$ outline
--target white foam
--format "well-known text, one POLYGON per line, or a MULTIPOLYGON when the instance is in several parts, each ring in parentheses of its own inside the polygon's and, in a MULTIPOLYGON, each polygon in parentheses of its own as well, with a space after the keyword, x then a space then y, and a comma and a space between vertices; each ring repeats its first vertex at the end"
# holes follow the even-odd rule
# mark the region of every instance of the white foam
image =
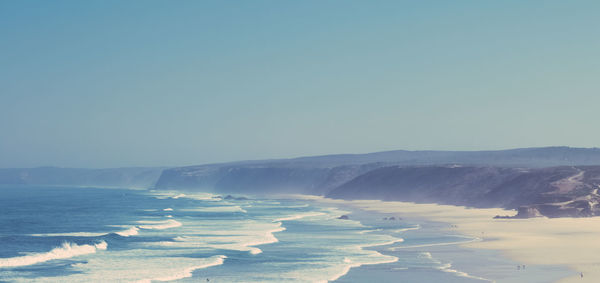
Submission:
POLYGON ((417 230, 421 228, 420 225, 418 225, 414 227, 405 228, 393 230, 391 231, 395 233, 400 233, 408 231, 417 230))
POLYGON ((195 270, 206 268, 223 264, 226 257, 225 255, 217 255, 205 258, 198 258, 182 257, 176 251, 164 250, 130 249, 132 250, 115 250, 108 253, 99 253, 83 262, 72 264, 71 267, 76 272, 62 276, 52 277, 38 277, 33 280, 30 278, 11 278, 11 281, 22 282, 68 282, 72 283, 103 282, 157 282, 177 280, 183 279, 191 276, 195 270))
POLYGON ((141 283, 150 283, 153 281, 162 281, 160 282, 179 280, 185 278, 192 277, 193 271, 213 266, 222 265, 227 257, 223 255, 212 257, 213 261, 202 264, 189 267, 182 269, 184 270, 179 270, 169 275, 165 276, 157 277, 149 279, 144 279, 137 282, 141 283))
POLYGON ((141 229, 152 230, 161 230, 178 227, 182 226, 182 223, 172 219, 168 219, 170 220, 162 221, 138 221, 138 223, 146 224, 144 225, 138 225, 137 227, 141 229))
POLYGON ((491 282, 495 282, 496 281, 492 280, 485 278, 472 275, 465 272, 454 269, 451 268, 453 264, 449 263, 443 263, 440 261, 432 257, 431 253, 427 252, 424 252, 419 255, 430 260, 434 263, 440 265, 435 268, 437 269, 444 272, 451 273, 457 276, 479 280, 491 282))
POLYGON ((95 253, 98 250, 107 250, 107 243, 103 241, 99 242, 99 243, 91 245, 78 245, 74 243, 64 243, 59 247, 57 247, 46 253, 33 253, 28 255, 10 258, 0 258, 0 267, 16 267, 32 265, 49 261, 59 259, 65 259, 83 255, 95 253))
POLYGON ((280 222, 273 223, 248 220, 243 221, 222 221, 222 228, 227 230, 217 230, 221 223, 217 221, 211 223, 211 227, 197 226, 190 225, 186 228, 199 234, 186 233, 185 236, 179 236, 170 241, 154 243, 161 246, 188 248, 208 248, 246 251, 252 254, 259 254, 263 251, 256 246, 279 242, 274 233, 286 230, 280 222))
POLYGON ((115 234, 125 237, 134 236, 134 235, 138 235, 139 231, 140 230, 136 227, 132 227, 130 228, 119 232, 115 232, 115 234))
POLYGON ((402 249, 417 248, 429 247, 436 246, 457 245, 475 242, 481 241, 483 239, 479 238, 469 238, 469 240, 461 241, 446 242, 438 243, 423 244, 419 245, 403 246, 396 247, 389 249, 393 251, 394 251, 402 249))
POLYGON ((175 199, 177 199, 182 198, 187 196, 184 194, 179 194, 170 198, 175 199))
POLYGON ((306 213, 301 213, 293 215, 287 217, 279 218, 272 221, 274 222, 289 221, 302 219, 303 218, 319 216, 327 215, 325 213, 321 212, 308 212, 306 213))
POLYGON ((191 209, 183 209, 183 211, 202 212, 216 212, 214 213, 221 212, 239 212, 246 213, 248 212, 239 206, 214 206, 212 207, 202 207, 191 209))
POLYGON ((163 209, 163 211, 173 211, 173 209, 171 208, 167 208, 163 209))
POLYGON ((449 263, 437 267, 437 269, 441 270, 441 271, 455 274, 456 276, 468 278, 485 281, 491 282, 495 282, 496 281, 485 278, 472 275, 465 272, 450 268, 453 266, 449 263))
POLYGON ((359 232, 360 234, 364 234, 368 233, 377 232, 383 231, 383 229, 375 229, 373 230, 364 230, 359 232))

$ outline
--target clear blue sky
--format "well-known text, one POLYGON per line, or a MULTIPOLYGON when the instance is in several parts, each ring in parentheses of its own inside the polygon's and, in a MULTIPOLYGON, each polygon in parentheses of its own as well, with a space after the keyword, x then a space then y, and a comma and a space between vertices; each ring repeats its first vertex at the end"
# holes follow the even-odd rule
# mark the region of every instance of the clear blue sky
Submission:
POLYGON ((1 1, 0 6, 0 167, 28 167, 49 165, 69 167, 93 167, 186 165, 235 160, 288 157, 334 153, 358 153, 397 149, 473 150, 556 145, 600 147, 600 1, 445 1, 92 1, 1 1))

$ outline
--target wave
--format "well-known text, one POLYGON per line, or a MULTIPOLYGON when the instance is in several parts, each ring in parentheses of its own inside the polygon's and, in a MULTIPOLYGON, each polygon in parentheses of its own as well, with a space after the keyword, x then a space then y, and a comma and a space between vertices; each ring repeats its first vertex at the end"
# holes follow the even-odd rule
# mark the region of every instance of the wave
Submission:
POLYGON ((182 193, 183 194, 179 194, 175 196, 170 197, 173 199, 178 199, 184 197, 186 197, 186 195, 182 193))
POLYGON ((163 211, 173 211, 173 209, 171 208, 167 208, 163 209, 163 211))
POLYGON ((361 248, 369 247, 382 246, 391 245, 397 243, 403 242, 405 240, 402 238, 395 238, 395 239, 385 242, 362 245, 361 248))
POLYGON ((302 213, 286 217, 280 218, 273 220, 273 222, 289 221, 294 220, 302 219, 302 218, 318 216, 326 215, 325 213, 321 212, 310 212, 306 213, 302 213))
POLYGON ((150 283, 153 281, 158 281, 162 282, 167 281, 181 280, 180 279, 192 277, 194 270, 202 269, 214 266, 222 265, 227 257, 224 255, 217 255, 207 259, 213 260, 200 265, 191 266, 180 271, 177 271, 170 275, 166 276, 140 280, 138 283, 150 283))
POLYGON ((472 275, 465 272, 450 268, 453 266, 449 263, 447 263, 437 268, 442 271, 455 274, 456 276, 468 278, 485 281, 492 282, 496 282, 493 280, 489 279, 472 275))
POLYGON ((273 233, 280 232, 286 230, 286 228, 281 226, 279 227, 265 232, 264 237, 264 238, 249 242, 244 243, 244 247, 245 246, 250 248, 250 253, 253 254, 257 254, 262 253, 262 250, 258 248, 254 247, 255 246, 279 242, 279 241, 273 234, 273 233))
POLYGON ((162 221, 138 221, 138 223, 142 223, 146 225, 140 225, 136 226, 140 229, 151 230, 161 230, 178 227, 182 226, 182 223, 172 219, 168 219, 170 220, 162 221))
MULTIPOLYGON (((345 265, 340 272, 336 273, 326 280, 322 281, 323 282, 328 282, 337 280, 341 277, 345 275, 349 272, 351 268, 354 268, 359 267, 365 265, 373 265, 391 263, 396 262, 399 260, 397 257, 391 256, 384 256, 387 257, 388 258, 376 261, 366 262, 356 262, 349 258, 343 258, 345 259, 343 261, 345 265)), ((383 255, 378 253, 379 255, 383 256, 385 255, 383 255)))
POLYGON ((54 233, 34 234, 30 234, 30 236, 37 237, 89 237, 99 237, 107 235, 111 233, 101 232, 67 232, 65 233, 54 233))
POLYGON ((120 236, 127 237, 131 236, 138 235, 139 231, 139 230, 136 226, 130 228, 119 232, 116 232, 114 233, 120 236))
MULTIPOLYGON (((259 254, 263 252, 257 246, 274 243, 279 241, 273 234, 279 232, 286 230, 286 228, 282 226, 281 222, 275 223, 248 221, 230 223, 230 230, 203 230, 201 234, 197 235, 192 235, 178 236, 169 241, 165 241, 154 243, 158 245, 163 246, 186 248, 209 248, 229 250, 246 251, 252 254, 259 254)), ((192 226, 186 226, 188 229, 197 230, 192 226)))
POLYGON ((182 211, 202 212, 237 212, 246 213, 248 212, 239 206, 214 206, 212 207, 205 207, 190 209, 185 209, 182 211))
POLYGON ((411 227, 405 228, 400 229, 392 230, 393 233, 399 233, 413 230, 417 230, 421 228, 420 225, 416 225, 415 227, 411 227))
POLYGON ((383 229, 374 229, 372 230, 364 230, 357 233, 361 234, 365 234, 367 233, 378 232, 383 231, 383 229))
POLYGON ((92 245, 79 245, 72 243, 65 242, 59 247, 57 247, 46 253, 33 253, 28 255, 10 258, 0 258, 0 267, 16 267, 27 266, 58 259, 65 259, 88 254, 96 253, 97 250, 107 250, 107 244, 104 240, 100 242, 92 245))
POLYGON ((475 242, 481 241, 483 239, 479 238, 469 238, 469 240, 461 241, 448 242, 438 243, 424 244, 418 245, 404 246, 396 247, 389 249, 392 251, 401 250, 399 249, 419 248, 436 246, 457 245, 475 242))
POLYGON ((133 236, 138 234, 138 228, 134 226, 128 229, 122 231, 114 232, 78 232, 56 233, 34 234, 30 234, 30 236, 39 237, 101 237, 109 235, 114 234, 125 237, 133 236))
POLYGON ((449 263, 443 263, 440 261, 432 257, 431 253, 427 252, 424 252, 419 255, 430 260, 434 263, 440 265, 434 268, 444 272, 451 273, 452 273, 457 276, 484 281, 492 282, 496 282, 493 280, 489 279, 469 274, 465 272, 454 269, 451 268, 453 264, 449 263))

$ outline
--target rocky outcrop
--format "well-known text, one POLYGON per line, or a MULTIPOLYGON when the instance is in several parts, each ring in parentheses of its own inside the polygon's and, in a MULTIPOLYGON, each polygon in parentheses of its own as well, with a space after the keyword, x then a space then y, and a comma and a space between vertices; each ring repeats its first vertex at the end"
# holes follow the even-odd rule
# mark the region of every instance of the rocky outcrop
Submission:
POLYGON ((516 216, 512 217, 505 217, 508 218, 528 218, 541 217, 543 216, 538 209, 534 207, 523 206, 519 208, 516 216))

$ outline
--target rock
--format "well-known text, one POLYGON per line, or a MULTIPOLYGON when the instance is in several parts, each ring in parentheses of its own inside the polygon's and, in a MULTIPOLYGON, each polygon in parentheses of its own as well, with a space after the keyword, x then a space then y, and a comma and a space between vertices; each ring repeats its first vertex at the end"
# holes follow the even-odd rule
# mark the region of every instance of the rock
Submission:
POLYGON ((517 215, 512 218, 524 218, 543 217, 543 216, 538 209, 534 207, 522 206, 518 208, 518 212, 517 215))
POLYGON ((497 215, 492 218, 497 219, 510 219, 514 217, 515 216, 503 215, 505 216, 497 215))
POLYGON ((231 195, 228 195, 223 199, 228 200, 248 200, 248 198, 244 197, 235 197, 231 195))

